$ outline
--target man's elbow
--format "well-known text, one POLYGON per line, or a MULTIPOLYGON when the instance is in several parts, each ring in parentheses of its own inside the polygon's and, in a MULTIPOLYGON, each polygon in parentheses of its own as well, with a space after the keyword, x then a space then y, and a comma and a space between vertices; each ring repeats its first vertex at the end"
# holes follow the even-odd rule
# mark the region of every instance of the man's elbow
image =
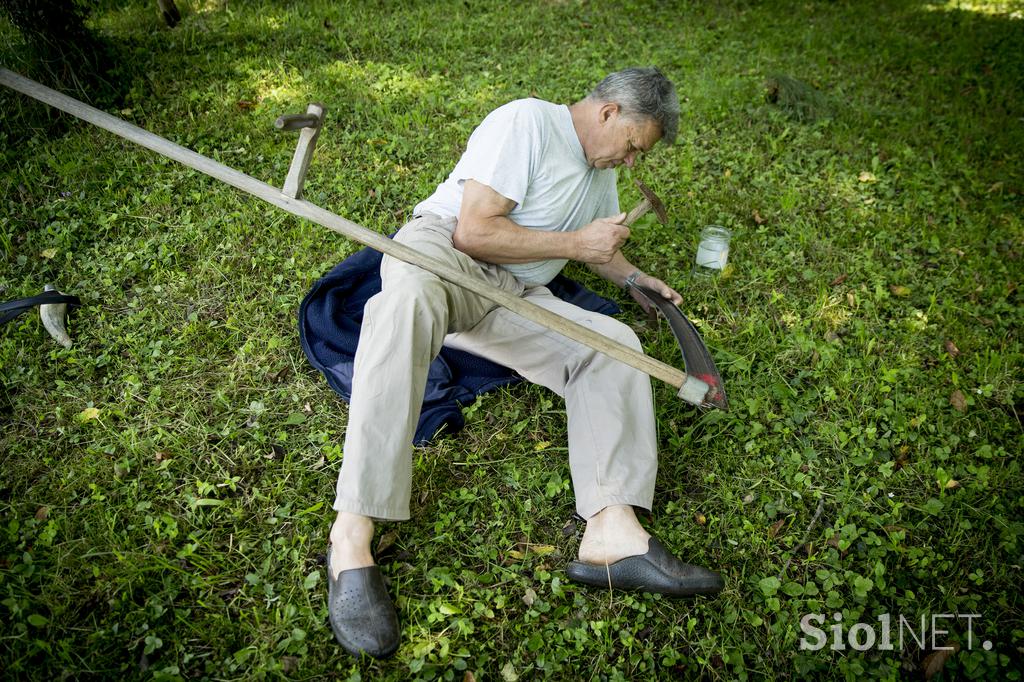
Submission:
POLYGON ((453 245, 456 249, 473 257, 476 257, 482 241, 479 234, 479 230, 474 229, 463 221, 459 221, 453 233, 453 245))

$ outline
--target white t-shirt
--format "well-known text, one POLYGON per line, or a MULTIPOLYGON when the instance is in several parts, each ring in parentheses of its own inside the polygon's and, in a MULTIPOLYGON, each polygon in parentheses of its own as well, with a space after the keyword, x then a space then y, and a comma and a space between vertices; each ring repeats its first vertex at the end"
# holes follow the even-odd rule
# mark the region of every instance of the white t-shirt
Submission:
MULTIPOLYGON (((569 107, 535 99, 522 99, 508 103, 490 113, 471 135, 466 150, 451 174, 436 190, 433 195, 415 207, 414 214, 431 213, 446 217, 458 217, 461 206, 464 181, 471 179, 488 186, 516 204, 507 217, 526 228, 548 231, 575 231, 598 218, 616 215, 619 211, 615 170, 590 168, 572 122, 569 107)), ((545 285, 565 266, 565 258, 503 265, 527 286, 545 285)))

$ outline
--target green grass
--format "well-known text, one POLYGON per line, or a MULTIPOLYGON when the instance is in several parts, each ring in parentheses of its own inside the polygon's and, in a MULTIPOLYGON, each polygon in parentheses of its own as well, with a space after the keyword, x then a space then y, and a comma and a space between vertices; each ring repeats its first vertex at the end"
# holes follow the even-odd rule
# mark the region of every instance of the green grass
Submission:
MULTIPOLYGON (((71 320, 72 350, 54 345, 33 313, 0 330, 0 666, 13 679, 469 679, 674 679, 919 677, 937 660, 911 642, 900 651, 800 651, 802 615, 840 613, 844 632, 857 622, 976 612, 970 651, 964 620, 939 621, 960 646, 935 679, 1020 679, 1024 628, 1020 588, 1024 516, 1021 256, 1024 245, 1024 7, 1020 2, 590 3, 573 2, 227 3, 178 0, 186 19, 172 31, 141 1, 100 3, 91 26, 121 49, 127 96, 113 113, 277 186, 285 176, 296 138, 272 133, 273 118, 321 100, 329 114, 306 185, 307 199, 385 234, 451 169, 470 130, 491 108, 522 95, 571 102, 608 71, 634 64, 659 64, 676 82, 684 101, 679 144, 654 152, 636 173, 668 201, 669 227, 646 218, 634 231, 627 255, 678 288, 724 374, 733 410, 699 414, 656 385, 662 460, 650 528, 683 557, 724 571, 728 588, 717 598, 682 601, 580 589, 563 576, 583 528, 573 518, 562 403, 543 389, 521 386, 485 396, 468 409, 466 430, 415 452, 414 520, 380 527, 380 559, 398 602, 404 644, 390 662, 356 662, 335 646, 326 623, 324 554, 347 411, 298 348, 295 310, 314 280, 355 249, 355 245, 84 123, 45 124, 45 110, 8 91, 0 95, 0 300, 31 295, 51 281, 84 301, 71 320), (809 81, 829 98, 832 116, 799 123, 764 101, 764 82, 777 72, 809 81), (727 225, 734 233, 728 276, 709 283, 688 277, 702 225, 727 225)), ((645 327, 632 304, 624 306, 652 356, 680 364, 669 329, 645 327)), ((30 72, 18 34, 0 20, 0 63, 30 72)), ((622 295, 573 266, 572 273, 606 295, 622 295)), ((639 199, 624 173, 622 205, 639 199)))

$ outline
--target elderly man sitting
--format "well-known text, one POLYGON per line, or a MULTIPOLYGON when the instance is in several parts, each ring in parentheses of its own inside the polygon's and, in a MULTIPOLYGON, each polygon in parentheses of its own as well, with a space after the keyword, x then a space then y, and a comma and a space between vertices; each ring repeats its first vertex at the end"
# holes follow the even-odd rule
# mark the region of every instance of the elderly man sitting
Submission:
MULTIPOLYGON (((577 559, 567 566, 567 577, 589 585, 682 595, 714 593, 724 586, 718 573, 681 562, 639 524, 633 509, 652 507, 657 467, 656 434, 650 379, 644 374, 413 266, 385 256, 381 265, 382 291, 367 302, 356 357, 344 456, 338 482, 328 556, 330 621, 338 642, 353 655, 389 656, 399 648, 398 618, 370 549, 375 520, 408 520, 412 472, 411 445, 430 364, 443 345, 465 350, 506 366, 564 397, 567 411, 569 460, 578 514, 588 521, 577 559)), ((556 299, 545 286, 571 258, 620 286, 629 278, 678 304, 682 297, 664 282, 637 269, 620 251, 630 234, 618 205, 615 167, 632 165, 662 139, 671 142, 677 133, 679 107, 673 84, 656 68, 633 68, 608 75, 587 97, 569 106, 533 99, 516 100, 496 109, 476 128, 452 174, 413 210, 414 217, 394 238, 414 249, 639 350, 642 345, 627 324, 556 299)))

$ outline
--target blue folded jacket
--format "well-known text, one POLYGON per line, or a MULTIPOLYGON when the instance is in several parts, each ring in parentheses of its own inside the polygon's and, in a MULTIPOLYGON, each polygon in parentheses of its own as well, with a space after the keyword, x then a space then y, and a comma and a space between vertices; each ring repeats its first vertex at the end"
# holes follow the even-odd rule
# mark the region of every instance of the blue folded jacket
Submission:
MULTIPOLYGON (((311 364, 323 373, 329 384, 346 402, 350 400, 354 359, 365 302, 382 289, 379 271, 382 254, 365 247, 333 268, 328 274, 316 282, 304 299, 299 310, 299 331, 301 345, 311 364)), ((511 369, 464 351, 444 348, 430 366, 423 406, 413 442, 418 445, 427 443, 443 431, 455 433, 465 426, 460 406, 472 403, 478 395, 493 389, 522 381, 521 377, 511 369)), ((621 312, 618 306, 569 278, 559 275, 547 286, 557 297, 591 311, 611 315, 621 312)))

